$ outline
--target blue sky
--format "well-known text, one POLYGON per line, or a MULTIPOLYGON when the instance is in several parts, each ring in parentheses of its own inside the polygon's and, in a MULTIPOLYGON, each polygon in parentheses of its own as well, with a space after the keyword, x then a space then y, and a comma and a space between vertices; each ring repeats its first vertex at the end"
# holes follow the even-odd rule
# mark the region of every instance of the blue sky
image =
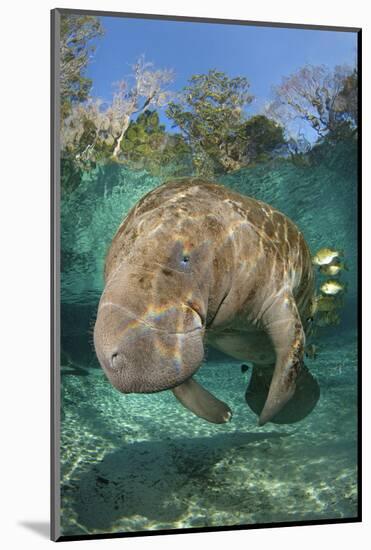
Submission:
POLYGON ((279 84, 282 77, 290 74, 305 64, 324 64, 330 67, 340 64, 354 65, 356 61, 357 43, 356 33, 300 29, 291 29, 174 21, 131 19, 116 17, 100 17, 105 33, 104 37, 97 41, 97 49, 88 67, 87 75, 93 80, 92 96, 108 100, 112 97, 113 83, 130 75, 132 65, 140 55, 144 54, 147 61, 153 62, 156 68, 172 68, 175 72, 175 79, 170 88, 174 90, 180 90, 192 75, 204 73, 213 68, 226 72, 230 77, 241 76, 247 77, 251 85, 250 91, 256 98, 247 112, 252 114, 259 111, 264 103, 270 98, 272 85, 279 84))

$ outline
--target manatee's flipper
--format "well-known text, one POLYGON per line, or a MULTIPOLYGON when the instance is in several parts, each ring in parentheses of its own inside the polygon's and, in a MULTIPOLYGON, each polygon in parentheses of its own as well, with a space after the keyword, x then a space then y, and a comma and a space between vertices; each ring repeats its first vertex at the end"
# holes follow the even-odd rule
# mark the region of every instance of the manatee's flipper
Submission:
POLYGON ((276 296, 262 314, 260 322, 272 341, 276 357, 276 362, 266 401, 259 419, 259 425, 263 425, 277 415, 286 404, 294 395, 296 388, 296 381, 303 363, 303 357, 305 341, 304 331, 294 298, 291 293, 286 291, 276 296))
POLYGON ((200 417, 212 423, 224 423, 229 421, 232 417, 232 413, 230 409, 226 404, 215 397, 194 380, 190 377, 187 381, 172 389, 172 391, 177 399, 187 408, 200 417))
MULTIPOLYGON (((317 381, 311 374, 305 365, 302 365, 298 376, 296 380, 296 388, 292 397, 283 407, 270 421, 278 424, 289 424, 297 422, 306 417, 314 408, 320 396, 320 389, 317 381)), ((262 411, 267 398, 269 389, 273 374, 274 366, 266 366, 254 365, 250 381, 245 396, 246 402, 255 414, 260 415, 262 411)))

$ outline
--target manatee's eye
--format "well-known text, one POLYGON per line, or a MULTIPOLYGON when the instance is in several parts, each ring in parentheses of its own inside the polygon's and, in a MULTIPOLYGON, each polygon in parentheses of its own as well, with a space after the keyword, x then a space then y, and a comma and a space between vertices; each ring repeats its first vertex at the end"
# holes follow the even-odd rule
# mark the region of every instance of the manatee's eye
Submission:
POLYGON ((188 263, 190 259, 190 257, 186 255, 184 257, 183 255, 182 262, 183 263, 188 263))

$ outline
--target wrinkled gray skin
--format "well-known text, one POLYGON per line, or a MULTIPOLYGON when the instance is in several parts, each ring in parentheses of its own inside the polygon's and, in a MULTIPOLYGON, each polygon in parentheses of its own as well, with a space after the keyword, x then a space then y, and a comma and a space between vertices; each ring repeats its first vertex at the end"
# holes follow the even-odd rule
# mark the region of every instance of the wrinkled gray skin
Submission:
POLYGON ((95 349, 101 365, 112 384, 122 393, 141 392, 148 393, 170 389, 183 405, 210 422, 222 423, 232 418, 229 407, 200 386, 192 377, 201 365, 205 342, 237 359, 253 362, 253 375, 246 393, 246 401, 259 418, 260 426, 269 421, 294 422, 301 419, 312 410, 319 397, 318 385, 303 364, 306 322, 309 317, 314 291, 314 279, 310 253, 301 233, 289 219, 266 204, 233 192, 223 186, 194 178, 189 178, 166 183, 143 197, 123 221, 112 241, 105 263, 105 288, 100 301, 94 333, 95 349))

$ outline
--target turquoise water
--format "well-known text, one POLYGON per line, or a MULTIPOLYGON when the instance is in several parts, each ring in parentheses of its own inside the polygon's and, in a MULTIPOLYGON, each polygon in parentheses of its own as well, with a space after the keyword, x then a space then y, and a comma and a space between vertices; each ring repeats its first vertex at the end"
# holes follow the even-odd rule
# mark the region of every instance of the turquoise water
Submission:
POLYGON ((62 197, 61 357, 62 405, 61 441, 61 526, 63 535, 71 535, 279 522, 293 522, 319 519, 352 518, 357 515, 357 365, 356 210, 357 160, 355 143, 342 143, 335 147, 319 150, 309 162, 292 163, 288 160, 278 160, 222 177, 219 181, 239 192, 266 201, 286 214, 299 226, 313 253, 325 245, 342 249, 349 269, 342 274, 342 281, 349 283, 339 325, 319 328, 314 338, 319 353, 315 359, 306 358, 306 363, 321 385, 321 398, 315 410, 301 422, 293 425, 268 424, 258 429, 256 418, 243 399, 250 373, 241 373, 240 363, 211 349, 207 350, 205 361, 197 377, 210 391, 229 404, 235 415, 228 425, 214 425, 196 417, 180 406, 170 392, 148 395, 122 395, 109 384, 99 366, 92 344, 92 333, 98 301, 103 287, 103 260, 112 236, 123 217, 139 198, 170 176, 153 177, 144 172, 132 172, 120 165, 102 166, 84 175, 78 189, 62 197))

